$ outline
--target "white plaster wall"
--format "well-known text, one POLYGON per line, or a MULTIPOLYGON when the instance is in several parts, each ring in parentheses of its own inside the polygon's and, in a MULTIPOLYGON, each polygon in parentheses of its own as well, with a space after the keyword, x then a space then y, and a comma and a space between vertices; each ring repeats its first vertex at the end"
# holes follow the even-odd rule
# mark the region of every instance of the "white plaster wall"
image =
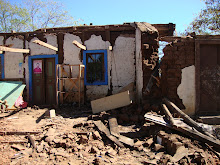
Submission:
POLYGON ((184 111, 187 114, 191 116, 195 114, 195 80, 195 66, 193 65, 182 69, 182 75, 181 84, 178 86, 177 93, 179 96, 181 100, 182 98, 183 103, 186 108, 184 111))
POLYGON ((74 64, 82 64, 82 62, 80 60, 80 52, 82 50, 73 44, 71 43, 75 40, 82 44, 82 42, 80 38, 80 37, 77 36, 72 34, 67 33, 67 34, 64 35, 64 63, 67 64, 73 65, 74 64))
POLYGON ((141 42, 141 32, 139 28, 137 28, 136 31, 135 39, 136 43, 136 86, 137 98, 137 102, 141 102, 140 101, 142 98, 143 80, 143 76, 142 61, 141 42))
MULTIPOLYGON (((53 50, 42 46, 32 42, 32 41, 37 40, 41 40, 36 37, 35 37, 25 46, 30 49, 30 53, 31 57, 33 55, 49 55, 56 54, 56 51, 53 50)), ((46 34, 45 37, 47 39, 47 43, 55 47, 58 47, 57 42, 57 36, 52 34, 46 34)))
MULTIPOLYGON (((22 65, 21 69, 20 67, 21 72, 19 72, 19 63, 23 63, 23 59, 23 53, 8 52, 6 51, 4 55, 4 66, 5 78, 23 78, 23 64, 22 65)), ((13 44, 12 48, 16 48, 23 49, 23 40, 18 38, 11 37, 7 39, 5 44, 7 45, 9 44, 13 44)))
MULTIPOLYGON (((104 97, 106 96, 110 87, 110 83, 107 84, 109 85, 101 85, 97 86, 97 85, 86 86, 87 90, 86 91, 86 95, 88 99, 93 100, 104 97)), ((92 35, 90 39, 86 41, 85 42, 84 44, 87 48, 87 50, 99 50, 99 49, 103 50, 107 49, 108 50, 109 45, 110 47, 110 43, 107 41, 103 41, 101 36, 92 35)), ((107 51, 108 67, 108 81, 110 80, 110 76, 111 62, 111 55, 110 51, 107 51)))
POLYGON ((135 60, 135 53, 134 55, 135 49, 135 38, 129 37, 123 37, 119 36, 116 40, 113 48, 112 65, 112 80, 113 90, 113 94, 117 93, 124 87, 135 81, 135 64, 134 66, 135 60))

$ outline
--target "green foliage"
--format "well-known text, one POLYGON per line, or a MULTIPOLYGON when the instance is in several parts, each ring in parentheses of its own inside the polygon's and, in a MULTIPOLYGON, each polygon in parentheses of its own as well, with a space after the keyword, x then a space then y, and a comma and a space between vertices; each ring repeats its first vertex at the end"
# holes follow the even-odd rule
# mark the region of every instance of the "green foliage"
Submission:
POLYGON ((29 17, 30 15, 31 21, 29 26, 29 30, 34 30, 42 28, 50 28, 60 26, 69 26, 78 25, 78 21, 74 21, 73 17, 69 15, 67 11, 65 9, 64 11, 64 6, 59 2, 51 0, 44 1, 40 0, 25 0, 24 3, 26 8, 29 12, 29 17))
POLYGON ((23 4, 23 6, 15 4, 10 4, 9 1, 5 0, 0 0, 0 32, 10 32, 13 30, 17 32, 26 31, 33 31, 42 28, 48 28, 65 26, 69 26, 78 25, 78 21, 74 21, 73 17, 70 16, 67 11, 65 11, 63 6, 61 2, 59 2, 51 0, 24 0, 22 4, 23 4))
POLYGON ((220 0, 204 0, 206 5, 206 8, 202 10, 201 11, 199 14, 190 25, 186 30, 186 32, 196 32, 196 34, 200 34, 204 35, 211 34, 220 34, 220 0))
POLYGON ((28 24, 27 24, 30 20, 27 10, 20 7, 16 5, 12 5, 4 0, 0 0, 0 32, 11 32, 12 30, 17 31, 24 31, 28 29, 26 28, 28 24))

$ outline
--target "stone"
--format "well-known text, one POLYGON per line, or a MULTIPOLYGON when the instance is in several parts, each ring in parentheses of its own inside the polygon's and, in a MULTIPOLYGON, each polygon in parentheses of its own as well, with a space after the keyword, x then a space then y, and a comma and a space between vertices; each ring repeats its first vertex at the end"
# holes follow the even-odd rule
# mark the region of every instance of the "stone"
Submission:
POLYGON ((142 144, 144 143, 141 141, 137 141, 134 145, 135 149, 139 150, 137 151, 142 151, 144 148, 142 144))
POLYGON ((149 138, 149 139, 145 141, 143 145, 146 147, 149 147, 154 143, 153 138, 149 138))
POLYGON ((100 152, 98 148, 94 146, 92 146, 91 149, 91 153, 99 153, 100 152))
POLYGON ((164 146, 163 146, 159 144, 155 144, 154 147, 154 151, 159 152, 159 151, 163 151, 164 150, 164 146))
POLYGON ((86 135, 81 135, 80 138, 79 143, 82 144, 88 143, 88 139, 86 135))
POLYGON ((101 140, 102 138, 98 131, 94 131, 93 134, 94 141, 95 140, 101 140))
POLYGON ((114 156, 117 154, 117 150, 116 152, 113 148, 111 148, 107 150, 107 154, 111 154, 109 155, 114 156))
POLYGON ((51 136, 55 136, 55 134, 56 130, 53 128, 49 128, 47 132, 45 134, 46 137, 51 136))
POLYGON ((42 152, 44 148, 44 144, 42 142, 41 144, 37 146, 37 152, 40 153, 42 152))

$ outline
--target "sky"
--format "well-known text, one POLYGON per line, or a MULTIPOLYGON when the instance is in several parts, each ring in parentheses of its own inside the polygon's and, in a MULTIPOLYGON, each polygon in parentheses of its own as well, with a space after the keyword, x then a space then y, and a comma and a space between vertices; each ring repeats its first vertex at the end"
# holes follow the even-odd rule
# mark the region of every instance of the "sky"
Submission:
MULTIPOLYGON (((75 0, 60 0, 64 6, 65 9, 77 20, 81 19, 80 24, 88 24, 93 23, 93 25, 122 24, 126 22, 147 22, 153 24, 163 24, 172 23, 176 24, 176 30, 178 33, 184 31, 187 27, 193 20, 202 8, 204 8, 205 4, 203 0, 135 0, 88 0, 81 0, 83 1, 75 0)), ((22 0, 8 0, 11 2, 22 3, 22 0)))

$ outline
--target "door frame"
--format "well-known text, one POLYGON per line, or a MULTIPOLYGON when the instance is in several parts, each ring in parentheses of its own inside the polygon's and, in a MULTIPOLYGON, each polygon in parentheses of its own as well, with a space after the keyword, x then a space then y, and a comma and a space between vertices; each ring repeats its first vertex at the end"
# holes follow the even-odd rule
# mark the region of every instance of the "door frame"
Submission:
POLYGON ((29 101, 32 102, 33 96, 32 81, 32 69, 33 69, 32 65, 32 61, 33 59, 44 58, 44 59, 47 58, 54 58, 55 60, 55 78, 56 76, 56 66, 58 63, 58 54, 55 54, 51 55, 39 55, 29 56, 28 60, 29 74, 29 101))
POLYGON ((2 75, 0 75, 0 78, 3 79, 5 78, 4 69, 4 54, 0 54, 1 59, 2 71, 2 75))
POLYGON ((215 44, 213 45, 219 45, 220 43, 220 39, 196 39, 195 42, 195 78, 196 82, 195 80, 196 92, 196 97, 195 112, 198 116, 200 112, 200 84, 201 86, 200 81, 200 45, 204 44, 208 45, 212 44, 211 45, 215 44))

